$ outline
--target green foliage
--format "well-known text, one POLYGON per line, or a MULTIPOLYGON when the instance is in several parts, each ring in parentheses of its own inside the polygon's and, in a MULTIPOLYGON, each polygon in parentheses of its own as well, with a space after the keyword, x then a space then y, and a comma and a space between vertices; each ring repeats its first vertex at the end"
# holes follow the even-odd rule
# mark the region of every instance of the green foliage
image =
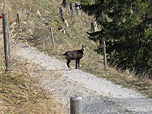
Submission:
POLYGON ((83 4, 88 4, 92 2, 92 0, 81 0, 79 1, 83 4))
POLYGON ((146 1, 140 0, 129 1, 127 0, 122 1, 120 0, 96 0, 95 4, 89 5, 83 5, 82 8, 85 11, 90 15, 94 16, 96 20, 101 26, 102 27, 101 31, 95 32, 97 33, 89 34, 92 36, 96 36, 96 41, 105 39, 107 44, 107 49, 109 65, 115 63, 116 66, 120 68, 125 69, 135 70, 137 74, 141 74, 146 72, 151 78, 152 70, 152 44, 151 46, 152 40, 151 18, 151 17, 150 13, 152 8, 150 2, 147 0, 146 1))

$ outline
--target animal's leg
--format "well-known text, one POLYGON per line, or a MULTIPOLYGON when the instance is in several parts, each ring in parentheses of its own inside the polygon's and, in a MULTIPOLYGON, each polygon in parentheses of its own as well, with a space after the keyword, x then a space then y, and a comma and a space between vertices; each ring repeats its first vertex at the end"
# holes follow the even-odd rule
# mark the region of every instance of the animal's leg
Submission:
POLYGON ((80 59, 78 59, 78 67, 80 67, 80 59))
POLYGON ((78 65, 78 60, 76 60, 76 70, 78 65))
POLYGON ((68 68, 70 68, 70 64, 71 60, 67 60, 67 64, 68 68))

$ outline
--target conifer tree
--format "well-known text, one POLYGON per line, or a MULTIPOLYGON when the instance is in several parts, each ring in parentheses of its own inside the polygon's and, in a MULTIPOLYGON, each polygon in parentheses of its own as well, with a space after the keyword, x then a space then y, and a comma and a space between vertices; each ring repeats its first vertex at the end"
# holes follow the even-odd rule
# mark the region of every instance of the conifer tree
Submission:
MULTIPOLYGON (((137 74, 147 73, 151 78, 152 76, 152 8, 151 1, 149 0, 94 0, 94 4, 88 5, 81 5, 81 8, 90 15, 94 16, 95 20, 96 18, 97 23, 101 25, 101 30, 97 32, 93 33, 89 33, 92 38, 91 39, 95 41, 101 40, 105 39, 107 47, 108 59, 109 64, 111 64, 115 63, 116 66, 122 69, 126 69, 135 70, 137 74)), ((98 51, 99 53, 101 49, 99 47, 98 51)))

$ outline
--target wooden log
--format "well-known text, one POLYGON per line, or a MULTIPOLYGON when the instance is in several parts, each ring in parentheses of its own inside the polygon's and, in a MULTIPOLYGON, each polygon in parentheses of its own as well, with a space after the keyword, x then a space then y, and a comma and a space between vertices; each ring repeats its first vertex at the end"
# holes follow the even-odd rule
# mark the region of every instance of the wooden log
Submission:
POLYGON ((80 97, 71 97, 70 102, 70 114, 82 114, 82 98, 80 97))
POLYGON ((9 27, 8 18, 8 14, 6 13, 2 13, 3 21, 3 30, 4 44, 5 59, 5 64, 6 70, 5 68, 6 73, 8 70, 9 72, 11 68, 10 61, 10 50, 9 35, 9 27))

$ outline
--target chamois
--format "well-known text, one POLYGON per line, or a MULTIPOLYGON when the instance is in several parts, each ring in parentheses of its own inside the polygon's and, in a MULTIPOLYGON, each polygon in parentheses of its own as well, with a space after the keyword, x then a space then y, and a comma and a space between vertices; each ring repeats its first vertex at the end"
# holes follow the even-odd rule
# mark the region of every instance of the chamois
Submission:
POLYGON ((71 60, 75 60, 76 62, 76 68, 75 66, 76 70, 79 66, 80 68, 80 60, 83 56, 85 49, 86 46, 83 46, 82 44, 82 49, 81 50, 77 50, 69 51, 66 52, 62 55, 65 55, 67 60, 67 64, 68 68, 70 68, 70 64, 71 60))

